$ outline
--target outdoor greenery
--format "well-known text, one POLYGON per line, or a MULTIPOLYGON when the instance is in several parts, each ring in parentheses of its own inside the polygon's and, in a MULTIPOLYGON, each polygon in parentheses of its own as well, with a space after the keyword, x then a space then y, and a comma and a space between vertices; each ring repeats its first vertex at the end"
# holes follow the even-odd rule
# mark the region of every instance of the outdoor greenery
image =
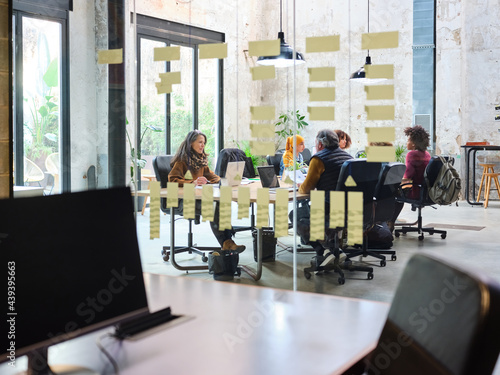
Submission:
POLYGON ((25 142, 25 156, 33 161, 46 156, 57 150, 57 142, 59 130, 59 107, 57 103, 58 99, 50 93, 53 87, 58 87, 58 58, 52 60, 42 78, 47 87, 46 91, 39 96, 28 98, 24 98, 24 101, 29 104, 29 108, 31 115, 31 122, 25 121, 24 126, 27 131, 31 135, 31 139, 25 142))
POLYGON ((261 166, 266 164, 266 158, 265 156, 257 155, 252 154, 250 145, 249 141, 234 141, 234 142, 239 149, 245 152, 245 155, 250 158, 251 158, 254 168, 255 172, 257 172, 257 166, 261 166))
POLYGON ((277 122, 275 123, 277 139, 275 143, 275 149, 277 150, 281 148, 283 143, 286 143, 287 138, 294 135, 293 130, 294 118, 296 119, 297 125, 297 134, 300 134, 300 130, 304 128, 309 125, 305 120, 304 122, 305 116, 300 114, 299 109, 295 112, 291 110, 285 113, 281 113, 279 117, 277 122))

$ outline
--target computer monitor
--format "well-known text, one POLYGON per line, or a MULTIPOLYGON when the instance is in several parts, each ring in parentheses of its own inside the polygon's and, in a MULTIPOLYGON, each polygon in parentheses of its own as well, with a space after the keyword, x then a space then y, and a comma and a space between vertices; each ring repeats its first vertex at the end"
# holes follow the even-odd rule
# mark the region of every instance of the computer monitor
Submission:
POLYGON ((148 313, 148 309, 136 231, 131 192, 129 188, 115 188, 49 196, 0 200, 0 258, 2 266, 3 294, 7 301, 7 311, 1 323, 2 338, 0 363, 27 354, 31 360, 29 366, 43 367, 48 346, 148 313))

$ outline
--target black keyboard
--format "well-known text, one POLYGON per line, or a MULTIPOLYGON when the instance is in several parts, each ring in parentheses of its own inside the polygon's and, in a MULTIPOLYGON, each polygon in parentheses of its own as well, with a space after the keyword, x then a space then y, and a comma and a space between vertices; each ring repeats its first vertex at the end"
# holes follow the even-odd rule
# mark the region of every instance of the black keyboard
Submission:
POLYGON ((171 312, 171 307, 166 308, 156 312, 145 315, 116 325, 115 330, 114 337, 119 339, 123 339, 127 338, 144 331, 173 320, 179 317, 178 315, 173 315, 171 312))

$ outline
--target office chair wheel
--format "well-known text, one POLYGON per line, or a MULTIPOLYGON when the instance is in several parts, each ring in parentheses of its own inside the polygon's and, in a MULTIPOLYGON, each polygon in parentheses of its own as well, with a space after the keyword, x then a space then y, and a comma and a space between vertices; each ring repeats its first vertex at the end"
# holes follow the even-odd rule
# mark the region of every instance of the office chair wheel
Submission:
POLYGON ((208 261, 208 257, 204 255, 203 254, 202 259, 201 257, 202 262, 207 262, 208 261))
POLYGON ((381 260, 380 263, 380 265, 381 267, 385 267, 386 265, 386 261, 385 260, 381 260))
POLYGON ((338 280, 339 285, 341 285, 345 284, 345 278, 341 277, 339 277, 338 280))
POLYGON ((169 260, 170 255, 168 251, 162 250, 161 254, 163 259, 163 261, 168 262, 169 260))
POLYGON ((311 273, 306 271, 304 271, 304 274, 305 278, 309 280, 311 277, 311 273))
POLYGON ((394 234, 396 238, 399 238, 400 237, 400 233, 395 231, 394 234))
POLYGON ((397 256, 393 254, 391 257, 392 262, 393 261, 396 261, 397 260, 397 256))
POLYGON ((367 275, 368 280, 372 280, 374 276, 372 272, 369 272, 367 275))
POLYGON ((433 235, 435 233, 433 232, 429 232, 430 235, 433 235))
POLYGON ((446 237, 446 233, 442 233, 441 236, 442 239, 445 239, 446 237))
POLYGON ((424 239, 424 235, 422 234, 423 235, 419 235, 418 240, 421 241, 424 239))

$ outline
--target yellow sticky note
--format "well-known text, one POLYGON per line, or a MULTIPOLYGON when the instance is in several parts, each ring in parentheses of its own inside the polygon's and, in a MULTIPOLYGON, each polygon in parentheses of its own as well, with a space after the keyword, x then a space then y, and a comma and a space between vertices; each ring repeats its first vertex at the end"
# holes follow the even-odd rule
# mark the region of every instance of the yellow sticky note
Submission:
POLYGON ((250 56, 276 56, 280 54, 280 42, 279 38, 274 40, 254 41, 249 41, 249 48, 248 52, 250 56))
POLYGON ((310 193, 311 203, 310 226, 310 240, 324 240, 325 236, 325 212, 324 208, 325 202, 325 191, 319 190, 312 190, 310 193))
POLYGON ((239 186, 238 189, 238 219, 248 218, 249 217, 250 195, 250 189, 249 187, 239 186))
POLYGON ((344 227, 345 223, 345 191, 330 191, 330 214, 329 227, 331 228, 344 227))
POLYGON ((273 106, 251 106, 250 108, 251 116, 251 120, 255 121, 260 120, 274 120, 275 118, 275 107, 273 106))
POLYGON ((382 105, 380 106, 365 106, 365 110, 367 114, 367 120, 394 120, 395 110, 394 106, 392 105, 382 105))
POLYGON ((288 235, 288 197, 289 193, 287 189, 277 189, 276 193, 275 210, 275 222, 274 227, 275 233, 275 237, 280 237, 288 235))
POLYGON ((228 186, 222 186, 218 189, 220 190, 219 213, 219 230, 232 229, 231 222, 231 207, 232 191, 232 187, 228 186))
POLYGON ((308 89, 309 97, 309 101, 335 101, 335 87, 309 87, 308 89))
POLYGON ((366 127, 365 129, 366 135, 367 133, 368 142, 395 142, 395 127, 366 127))
POLYGON ((266 142, 254 141, 250 141, 249 143, 252 154, 256 155, 260 155, 264 156, 269 155, 271 156, 275 154, 275 146, 274 142, 266 142))
POLYGON ((195 185, 193 184, 184 184, 183 187, 183 215, 185 219, 194 219, 195 217, 195 185))
POLYGON ((335 117, 335 109, 333 106, 329 107, 309 107, 308 105, 307 110, 309 114, 309 120, 314 121, 334 121, 335 117))
POLYGON ((384 78, 389 79, 393 79, 394 77, 394 65, 390 64, 386 64, 388 65, 366 65, 364 66, 365 70, 366 78, 375 79, 384 78))
POLYGON ((353 187, 357 186, 357 184, 352 176, 350 176, 352 175, 348 176, 344 184, 345 186, 349 187, 353 187))
POLYGON ((294 182, 290 177, 290 176, 291 175, 287 174, 284 181, 287 184, 293 184, 294 182))
POLYGON ((390 100, 394 99, 394 85, 370 85, 364 87, 367 96, 367 100, 390 100))
POLYGON ((187 170, 187 171, 184 176, 184 179, 187 180, 193 180, 193 177, 191 172, 189 171, 191 170, 187 170))
POLYGON ((340 35, 334 35, 330 36, 310 37, 306 37, 306 53, 321 52, 334 52, 340 50, 340 35))
POLYGON ((170 84, 165 84, 161 82, 156 82, 155 85, 157 89, 157 94, 167 94, 172 92, 172 85, 170 84))
POLYGON ((178 207, 178 183, 174 182, 168 182, 167 185, 167 208, 176 207, 178 207))
POLYGON ((177 71, 173 72, 168 72, 160 73, 159 75, 162 84, 166 84, 170 85, 175 84, 180 84, 181 82, 181 73, 180 71, 177 71))
POLYGON ((215 43, 211 44, 199 44, 199 59, 208 59, 213 58, 222 59, 227 58, 228 53, 227 50, 227 43, 215 43))
POLYGON ((348 243, 349 245, 362 244, 363 242, 363 192, 354 192, 350 191, 352 192, 348 192, 348 212, 347 225, 348 243))
POLYGON ((202 190, 202 216, 204 221, 212 221, 214 220, 214 216, 213 193, 213 186, 211 185, 203 185, 202 190))
POLYGON ((98 64, 119 64, 123 63, 123 49, 112 49, 110 50, 102 50, 98 51, 98 64))
POLYGON ((308 68, 309 77, 309 81, 313 82, 314 81, 335 81, 335 67, 318 67, 314 68, 308 68))
POLYGON ((154 55, 153 60, 156 61, 171 61, 180 60, 180 46, 175 46, 173 47, 158 47, 154 48, 154 55))
POLYGON ((252 76, 252 80, 257 80, 274 79, 276 76, 275 70, 275 66, 271 65, 269 66, 261 66, 251 67, 250 69, 252 76))
POLYGON ((367 157, 367 162, 395 162, 395 146, 367 146, 365 149, 367 157))
POLYGON ((250 124, 251 134, 252 138, 261 138, 274 139, 275 135, 275 125, 273 124, 250 124))
POLYGON ((260 228, 268 226, 269 220, 269 188, 259 188, 257 191, 257 213, 256 228, 260 228))
MULTIPOLYGON (((160 181, 152 181, 149 183, 150 195, 150 239, 160 238, 160 181)), ((147 199, 147 197, 144 198, 147 199)))
POLYGON ((367 33, 362 33, 362 44, 361 48, 370 50, 377 49, 390 48, 394 48, 398 47, 399 39, 399 31, 393 31, 391 32, 367 33))

